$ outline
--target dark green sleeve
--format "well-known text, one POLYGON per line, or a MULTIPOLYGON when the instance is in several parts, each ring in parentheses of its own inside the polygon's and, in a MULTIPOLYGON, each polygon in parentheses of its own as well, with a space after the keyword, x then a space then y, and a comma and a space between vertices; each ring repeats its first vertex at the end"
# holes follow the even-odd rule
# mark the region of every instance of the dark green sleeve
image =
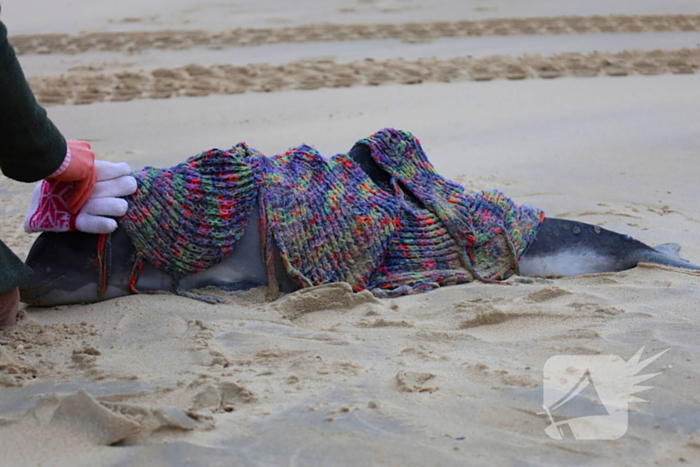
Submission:
POLYGON ((16 180, 27 182, 34 182, 49 176, 59 168, 66 156, 66 142, 62 135, 48 118, 44 109, 37 103, 18 62, 13 48, 7 40, 7 29, 0 20, 0 167, 5 175, 16 180))
POLYGON ((33 271, 21 261, 5 244, 0 241, 0 293, 13 289, 29 278, 33 271))

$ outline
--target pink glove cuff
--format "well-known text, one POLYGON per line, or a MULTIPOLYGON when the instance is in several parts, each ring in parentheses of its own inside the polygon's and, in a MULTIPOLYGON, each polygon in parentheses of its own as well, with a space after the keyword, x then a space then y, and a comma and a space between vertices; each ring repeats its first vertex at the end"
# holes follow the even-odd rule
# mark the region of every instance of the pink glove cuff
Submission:
POLYGON ((89 233, 109 233, 117 229, 117 222, 110 217, 121 217, 128 211, 128 202, 120 198, 132 194, 137 190, 136 179, 130 175, 130 167, 125 163, 114 163, 96 160, 95 165, 98 175, 98 180, 90 198, 83 206, 77 215, 70 214, 67 201, 75 189, 75 183, 52 179, 46 179, 35 187, 29 212, 25 218, 24 227, 27 233, 47 231, 62 232, 78 230, 89 233))
POLYGON ((35 187, 33 194, 29 213, 25 219, 24 226, 25 231, 29 233, 44 231, 64 232, 77 230, 76 225, 76 216, 71 215, 67 206, 66 201, 74 190, 74 183, 57 180, 45 180, 35 187))
POLYGON ((57 180, 45 180, 35 188, 29 213, 25 219, 24 226, 25 231, 29 233, 48 231, 57 232, 80 231, 89 233, 102 234, 113 232, 118 226, 115 220, 104 215, 123 215, 128 208, 128 204, 125 200, 117 198, 97 198, 89 200, 79 214, 75 215, 70 214, 65 201, 74 190, 74 183, 57 180))
POLYGON ((71 154, 69 146, 68 148, 67 146, 66 155, 60 167, 53 173, 48 177, 46 178, 50 178, 58 176, 64 172, 68 167, 70 165, 71 159, 71 154))

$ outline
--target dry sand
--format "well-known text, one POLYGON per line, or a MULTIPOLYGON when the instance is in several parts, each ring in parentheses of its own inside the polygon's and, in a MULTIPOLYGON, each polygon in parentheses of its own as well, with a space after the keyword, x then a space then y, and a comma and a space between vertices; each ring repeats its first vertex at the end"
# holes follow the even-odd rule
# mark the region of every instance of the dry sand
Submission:
MULTIPOLYGON (((311 289, 268 303, 263 289, 230 295, 215 291, 228 303, 211 305, 175 296, 132 296, 93 305, 24 310, 18 327, 0 333, 0 449, 3 465, 660 465, 700 463, 700 383, 697 304, 700 300, 700 274, 642 265, 627 272, 554 280, 511 280, 505 285, 469 284, 387 301, 351 292, 344 283, 311 289), (660 374, 647 383, 655 388, 639 395, 649 402, 630 404, 628 433, 616 441, 551 440, 544 432, 549 420, 541 413, 544 363, 555 355, 618 355, 627 361, 644 345, 644 357, 669 350, 643 372, 660 374)), ((366 0, 335 2, 247 2, 206 4, 177 0, 164 11, 158 2, 73 2, 65 8, 40 0, 3 1, 3 21, 14 31, 34 89, 66 136, 89 140, 101 159, 127 161, 134 167, 172 165, 202 150, 246 141, 269 155, 306 141, 328 156, 349 149, 354 141, 388 125, 415 132, 440 171, 471 189, 499 188, 519 202, 542 206, 548 215, 580 220, 629 234, 650 244, 678 242, 683 256, 700 264, 699 149, 698 12, 695 2, 569 2, 439 1, 431 8, 415 0, 366 0), (493 53, 458 53, 492 38, 493 53), (30 13, 41 6, 47 12, 39 20, 30 13), (622 36, 635 47, 615 48, 622 36), (232 64, 227 58, 238 51, 244 57, 232 64)), ((24 256, 35 237, 20 230, 32 187, 0 177, 0 237, 24 256)), ((586 416, 587 406, 572 406, 557 415, 586 416)))

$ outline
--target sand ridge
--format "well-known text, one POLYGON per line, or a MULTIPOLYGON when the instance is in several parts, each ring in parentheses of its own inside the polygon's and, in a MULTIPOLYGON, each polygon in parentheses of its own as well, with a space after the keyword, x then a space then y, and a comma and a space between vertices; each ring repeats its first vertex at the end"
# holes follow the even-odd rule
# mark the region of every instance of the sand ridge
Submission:
POLYGON ((519 80, 529 78, 542 78, 647 75, 670 73, 679 74, 694 74, 700 66, 700 49, 654 50, 653 51, 630 50, 617 53, 566 53, 549 56, 527 55, 521 57, 495 56, 481 58, 461 57, 448 59, 426 58, 415 60, 394 59, 382 60, 367 59, 348 63, 338 63, 332 59, 318 59, 300 60, 277 66, 261 63, 244 66, 220 65, 204 67, 195 63, 181 67, 156 69, 150 72, 120 72, 107 74, 79 69, 66 75, 28 78, 40 103, 47 105, 86 104, 107 101, 127 101, 135 99, 157 99, 188 96, 193 97, 214 94, 234 94, 246 92, 268 92, 392 84, 418 84, 424 82, 488 81, 495 79, 519 80))
POLYGON ((13 35, 10 39, 18 54, 73 54, 91 51, 106 51, 137 52, 145 49, 180 50, 197 47, 217 49, 289 42, 345 41, 379 39, 396 39, 406 42, 423 42, 445 37, 539 35, 641 32, 700 31, 700 15, 617 15, 601 16, 590 16, 534 17, 530 18, 497 18, 493 19, 392 24, 313 24, 291 27, 244 29, 236 29, 228 32, 184 31, 99 32, 74 35, 64 34, 13 35))

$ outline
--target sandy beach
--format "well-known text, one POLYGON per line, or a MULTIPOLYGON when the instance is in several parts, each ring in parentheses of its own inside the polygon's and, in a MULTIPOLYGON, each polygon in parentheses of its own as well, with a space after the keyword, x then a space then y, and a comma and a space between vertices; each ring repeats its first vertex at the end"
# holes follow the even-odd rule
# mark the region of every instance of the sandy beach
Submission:
MULTIPOLYGON (((700 465, 700 318, 700 273, 645 264, 628 271, 559 279, 512 278, 503 284, 471 283, 393 299, 377 299, 368 292, 354 293, 346 283, 310 288, 267 302, 265 288, 235 293, 208 291, 226 302, 213 305, 173 295, 134 295, 96 304, 22 309, 18 326, 0 333, 0 464, 9 466, 246 465, 519 465, 700 465), (614 440, 551 439, 545 431, 551 422, 543 410, 548 360, 557 356, 619 357, 627 363, 643 347, 642 360, 667 351, 639 374, 658 374, 640 385, 653 388, 636 394, 648 402, 630 402, 626 434, 614 440)), ((693 1, 548 2, 379 0, 234 2, 148 1, 52 3, 40 0, 4 0, 1 14, 34 92, 64 136, 90 142, 99 159, 128 162, 132 168, 174 165, 206 149, 227 148, 243 140, 269 156, 306 142, 328 157, 349 151, 355 141, 388 126, 414 132, 439 172, 471 190, 499 189, 519 203, 540 206, 548 216, 577 220, 629 235, 648 244, 678 243, 682 257, 700 264, 700 164, 700 7, 693 1)), ((24 259, 37 236, 21 230, 33 186, 0 177, 0 238, 24 259)), ((579 402, 556 409, 559 419, 582 417, 601 402, 595 393, 581 393, 579 402)))

